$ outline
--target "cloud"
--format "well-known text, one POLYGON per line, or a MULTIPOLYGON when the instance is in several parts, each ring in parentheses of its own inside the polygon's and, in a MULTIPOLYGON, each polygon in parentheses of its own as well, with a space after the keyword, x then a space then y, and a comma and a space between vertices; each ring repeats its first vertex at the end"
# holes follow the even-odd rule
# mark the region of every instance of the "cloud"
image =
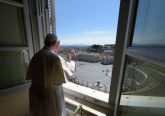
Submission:
POLYGON ((116 37, 116 33, 111 31, 92 31, 90 32, 85 32, 78 34, 76 34, 68 36, 59 36, 61 41, 61 44, 86 44, 90 45, 95 44, 102 44, 100 45, 109 44, 114 44, 115 42, 116 37))

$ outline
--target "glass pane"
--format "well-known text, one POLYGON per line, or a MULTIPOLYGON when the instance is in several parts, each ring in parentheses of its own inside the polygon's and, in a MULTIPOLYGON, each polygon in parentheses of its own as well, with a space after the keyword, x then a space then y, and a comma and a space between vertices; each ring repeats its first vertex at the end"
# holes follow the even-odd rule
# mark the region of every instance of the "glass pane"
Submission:
POLYGON ((165 6, 164 8, 165 1, 163 0, 139 0, 139 3, 137 15, 135 27, 133 39, 133 45, 131 46, 143 46, 160 47, 165 47, 165 22, 164 24, 165 15, 164 10, 165 12, 165 6))
POLYGON ((24 20, 23 17, 23 10, 24 9, 20 8, 14 6, 8 5, 1 3, 0 4, 0 17, 1 15, 0 22, 0 46, 23 46, 27 45, 25 34, 24 20))
POLYGON ((124 81, 122 89, 122 94, 136 95, 153 96, 165 96, 165 92, 163 92, 165 89, 165 67, 161 67, 157 65, 147 62, 133 58, 129 57, 127 59, 127 63, 124 76, 124 81))
POLYGON ((120 116, 164 116, 165 114, 165 91, 164 93, 165 87, 165 67, 162 67, 154 64, 130 57, 127 57, 126 65, 125 70, 124 79, 122 89, 122 93, 121 97, 120 104, 121 111, 120 116))
POLYGON ((28 55, 27 51, 9 52, 11 51, 0 51, 0 89, 1 89, 17 85, 26 82, 24 81, 27 68, 29 60, 28 59, 28 55))

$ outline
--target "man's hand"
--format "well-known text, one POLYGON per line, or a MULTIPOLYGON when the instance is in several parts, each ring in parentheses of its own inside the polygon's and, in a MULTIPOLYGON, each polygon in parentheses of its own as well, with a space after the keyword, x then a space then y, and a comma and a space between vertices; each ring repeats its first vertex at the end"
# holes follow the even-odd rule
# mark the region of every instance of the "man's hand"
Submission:
POLYGON ((68 52, 68 57, 69 61, 74 60, 75 60, 76 54, 74 49, 73 48, 69 54, 68 52))

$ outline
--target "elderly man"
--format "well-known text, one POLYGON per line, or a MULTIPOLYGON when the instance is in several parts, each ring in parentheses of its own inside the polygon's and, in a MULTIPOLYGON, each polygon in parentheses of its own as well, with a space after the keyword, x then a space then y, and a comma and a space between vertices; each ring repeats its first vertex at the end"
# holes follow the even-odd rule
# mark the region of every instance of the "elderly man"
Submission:
POLYGON ((66 77, 65 77, 67 74, 67 77, 72 77, 74 72, 75 64, 73 60, 75 56, 75 53, 71 52, 69 55, 69 62, 67 62, 61 57, 57 55, 57 51, 58 52, 60 48, 60 44, 58 40, 57 39, 56 35, 52 34, 48 34, 45 39, 45 45, 42 50, 41 50, 35 54, 30 62, 27 73, 26 78, 27 79, 31 79, 32 81, 29 91, 29 104, 30 116, 66 116, 65 106, 63 88, 62 89, 62 84, 66 82, 66 77))

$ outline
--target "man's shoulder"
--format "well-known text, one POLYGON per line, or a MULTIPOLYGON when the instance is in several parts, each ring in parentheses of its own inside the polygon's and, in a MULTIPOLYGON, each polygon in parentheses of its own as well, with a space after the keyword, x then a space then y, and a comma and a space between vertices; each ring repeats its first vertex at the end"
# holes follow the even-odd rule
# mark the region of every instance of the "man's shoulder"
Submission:
POLYGON ((53 53, 49 50, 42 50, 38 51, 33 57, 32 60, 42 59, 46 59, 45 58, 49 60, 51 59, 54 60, 60 60, 59 56, 58 55, 53 53))
POLYGON ((54 60, 60 60, 59 56, 57 54, 53 53, 49 50, 45 53, 43 54, 47 56, 45 57, 48 57, 54 60))
POLYGON ((59 56, 57 54, 51 53, 51 57, 54 59, 60 60, 59 56))

